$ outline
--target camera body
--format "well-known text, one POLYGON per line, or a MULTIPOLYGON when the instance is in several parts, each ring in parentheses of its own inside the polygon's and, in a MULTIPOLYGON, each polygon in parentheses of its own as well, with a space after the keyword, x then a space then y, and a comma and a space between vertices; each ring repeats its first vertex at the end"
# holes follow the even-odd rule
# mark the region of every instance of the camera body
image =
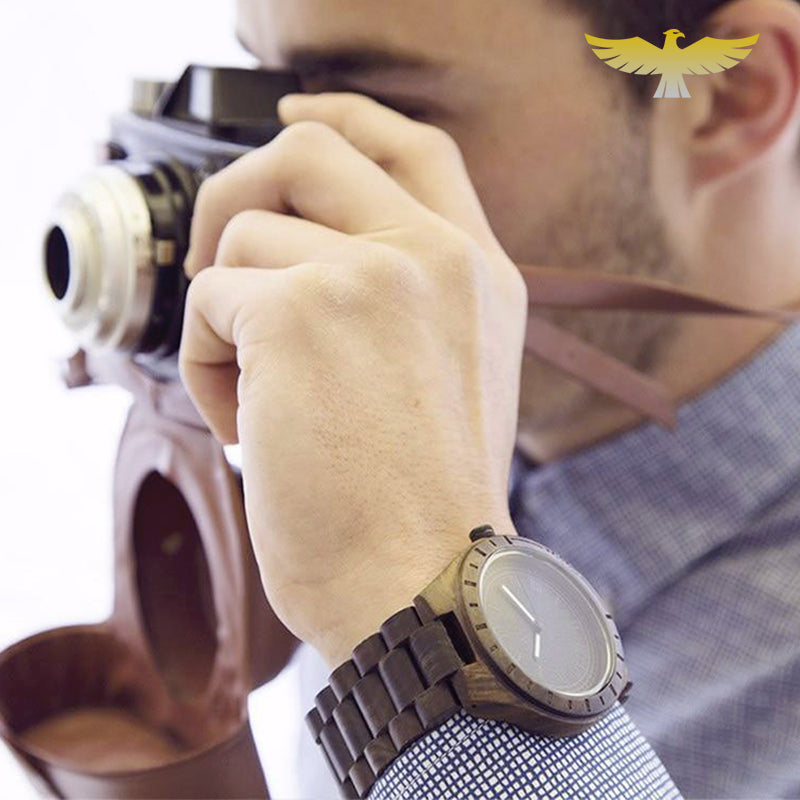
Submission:
POLYGON ((291 72, 190 65, 174 84, 135 81, 132 109, 111 119, 110 137, 101 156, 102 163, 65 192, 54 208, 44 241, 44 278, 59 315, 84 349, 108 349, 126 352, 151 374, 164 380, 177 378, 177 359, 188 279, 181 268, 188 248, 191 218, 198 188, 205 179, 251 149, 269 142, 283 128, 277 116, 277 102, 282 95, 301 90, 299 79, 291 72))

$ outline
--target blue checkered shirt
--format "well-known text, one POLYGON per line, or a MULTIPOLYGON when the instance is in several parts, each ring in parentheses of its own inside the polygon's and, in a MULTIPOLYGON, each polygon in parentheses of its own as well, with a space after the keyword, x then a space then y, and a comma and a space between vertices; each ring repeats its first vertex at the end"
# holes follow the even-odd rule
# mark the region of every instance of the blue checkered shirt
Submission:
POLYGON ((481 720, 462 712, 409 747, 376 782, 370 800, 397 798, 676 798, 682 793, 686 798, 800 798, 800 325, 795 325, 714 388, 681 407, 677 433, 648 424, 588 448, 555 463, 536 467, 516 451, 510 481, 510 507, 518 533, 548 545, 580 570, 612 607, 623 641, 634 688, 624 708, 618 704, 601 723, 574 739, 537 738, 508 724, 481 720))

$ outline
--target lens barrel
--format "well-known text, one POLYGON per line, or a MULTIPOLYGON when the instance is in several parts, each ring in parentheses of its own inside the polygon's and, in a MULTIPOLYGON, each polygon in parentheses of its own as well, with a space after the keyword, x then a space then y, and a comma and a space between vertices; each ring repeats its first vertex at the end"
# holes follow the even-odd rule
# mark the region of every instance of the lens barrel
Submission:
POLYGON ((269 143, 283 128, 276 109, 280 98, 288 93, 303 91, 299 75, 284 71, 189 64, 175 82, 136 81, 130 110, 113 116, 101 157, 107 162, 88 173, 58 200, 44 236, 42 255, 44 284, 60 317, 84 350, 101 349, 124 352, 158 379, 172 380, 178 377, 178 355, 188 281, 183 271, 196 193, 202 181, 256 147, 269 143))
POLYGON ((160 360, 178 353, 187 283, 182 267, 188 246, 191 215, 199 182, 190 168, 175 160, 135 162, 120 160, 96 168, 65 193, 57 203, 45 235, 43 252, 44 280, 62 320, 84 348, 107 348, 128 352, 146 360, 160 360))

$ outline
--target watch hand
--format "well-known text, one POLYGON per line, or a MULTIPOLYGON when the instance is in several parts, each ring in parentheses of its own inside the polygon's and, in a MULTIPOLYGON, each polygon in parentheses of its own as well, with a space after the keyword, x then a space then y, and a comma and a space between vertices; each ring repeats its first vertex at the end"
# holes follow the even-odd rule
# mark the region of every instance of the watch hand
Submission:
POLYGON ((504 583, 501 588, 523 613, 535 626, 539 627, 539 624, 537 620, 511 591, 504 583))
POLYGON ((540 657, 541 647, 541 627, 536 619, 530 612, 511 591, 504 583, 502 589, 512 601, 523 613, 531 622, 534 626, 534 658, 537 659, 540 657))

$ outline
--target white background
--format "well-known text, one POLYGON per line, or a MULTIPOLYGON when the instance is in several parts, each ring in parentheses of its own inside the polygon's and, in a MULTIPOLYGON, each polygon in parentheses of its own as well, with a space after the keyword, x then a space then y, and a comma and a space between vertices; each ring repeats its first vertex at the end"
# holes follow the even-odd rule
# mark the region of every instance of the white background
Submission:
MULTIPOLYGON (((109 114, 127 107, 132 76, 175 79, 188 61, 250 66, 253 62, 234 42, 234 0, 0 0, 0 344, 3 370, 0 379, 0 513, 0 649, 32 633, 67 624, 97 622, 109 617, 112 595, 111 530, 112 466, 129 401, 126 392, 113 386, 66 390, 60 382, 58 359, 75 349, 47 304, 40 272, 41 238, 49 208, 59 192, 94 163, 94 144, 104 140, 109 114)), ((295 668, 251 696, 251 719, 273 798, 297 797, 293 754, 302 723, 295 668)), ((0 743, 0 798, 22 798, 37 796, 6 748, 0 743)))

